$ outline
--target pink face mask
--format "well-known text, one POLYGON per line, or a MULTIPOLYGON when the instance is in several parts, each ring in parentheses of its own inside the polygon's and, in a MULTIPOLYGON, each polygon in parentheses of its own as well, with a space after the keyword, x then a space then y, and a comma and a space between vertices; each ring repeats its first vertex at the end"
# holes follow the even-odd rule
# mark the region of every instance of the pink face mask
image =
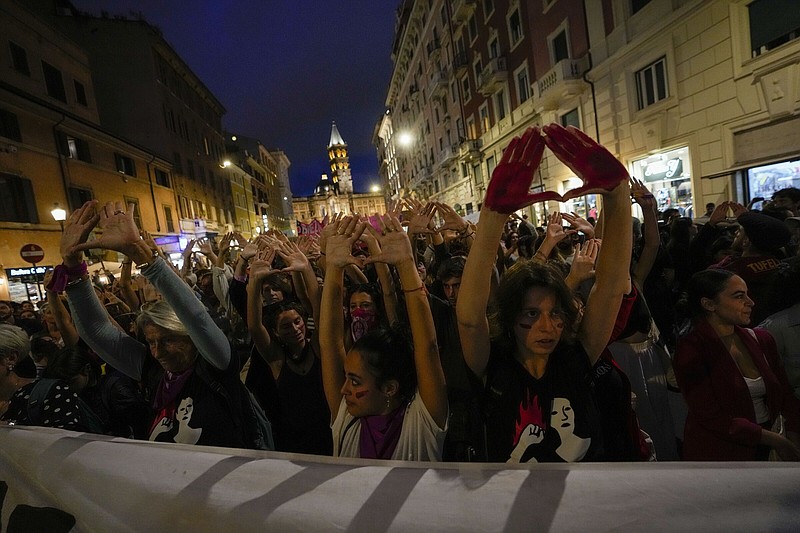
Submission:
POLYGON ((367 310, 360 308, 356 308, 351 311, 351 321, 350 325, 351 333, 354 342, 357 341, 377 325, 377 317, 375 312, 371 310, 367 310))

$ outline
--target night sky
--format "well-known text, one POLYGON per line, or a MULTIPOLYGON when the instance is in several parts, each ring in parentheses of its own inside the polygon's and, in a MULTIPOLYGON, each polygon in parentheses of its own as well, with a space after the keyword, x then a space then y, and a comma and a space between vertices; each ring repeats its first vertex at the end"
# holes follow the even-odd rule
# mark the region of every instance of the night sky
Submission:
POLYGON ((367 191, 372 183, 379 183, 376 153, 371 141, 375 124, 382 114, 392 66, 390 56, 398 0, 225 0, 72 0, 77 9, 99 15, 103 10, 112 15, 130 15, 131 11, 140 12, 148 22, 159 27, 168 42, 227 109, 222 125, 229 131, 257 138, 267 147, 284 149, 291 161, 290 177, 293 195, 308 195, 328 168, 326 147, 330 138, 331 122, 335 121, 348 147, 356 191, 367 191))

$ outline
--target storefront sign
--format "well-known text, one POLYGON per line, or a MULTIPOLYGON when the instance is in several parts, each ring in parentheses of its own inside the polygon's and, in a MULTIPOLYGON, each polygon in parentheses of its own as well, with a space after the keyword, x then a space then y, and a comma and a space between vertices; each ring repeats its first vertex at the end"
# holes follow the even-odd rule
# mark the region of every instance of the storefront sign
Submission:
POLYGON ((650 163, 645 167, 644 174, 647 182, 667 180, 679 178, 683 173, 683 169, 682 160, 679 158, 669 159, 669 160, 662 164, 661 162, 650 163))
POLYGON ((53 268, 52 266, 36 266, 38 267, 13 268, 5 269, 7 277, 10 279, 13 278, 31 276, 39 276, 43 275, 46 271, 53 268))

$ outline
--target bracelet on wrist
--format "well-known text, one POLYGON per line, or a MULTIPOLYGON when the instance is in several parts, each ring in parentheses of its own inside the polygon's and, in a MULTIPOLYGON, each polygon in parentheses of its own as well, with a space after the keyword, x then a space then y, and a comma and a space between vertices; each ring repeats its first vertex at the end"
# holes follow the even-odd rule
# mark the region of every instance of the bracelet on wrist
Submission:
POLYGON ((152 254, 151 258, 146 262, 145 263, 137 264, 137 268, 141 271, 145 270, 150 267, 157 258, 160 257, 157 251, 153 251, 152 254))
POLYGON ((411 289, 403 289, 403 292, 406 294, 415 292, 423 290, 427 289, 426 288, 424 283, 422 283, 420 287, 415 288, 411 289))
POLYGON ((60 293, 64 291, 70 281, 78 280, 82 279, 83 276, 88 274, 88 267, 86 262, 82 261, 80 264, 72 267, 68 267, 62 263, 54 268, 53 275, 49 283, 47 284, 46 289, 55 292, 60 293))

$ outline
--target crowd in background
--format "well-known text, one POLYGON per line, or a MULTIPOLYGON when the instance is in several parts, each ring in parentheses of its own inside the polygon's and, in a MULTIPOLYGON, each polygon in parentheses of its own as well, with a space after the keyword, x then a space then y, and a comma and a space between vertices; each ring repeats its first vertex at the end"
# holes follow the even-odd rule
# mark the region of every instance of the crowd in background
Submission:
POLYGON ((236 232, 187 243, 180 266, 173 264, 124 204, 88 202, 67 219, 60 249, 65 262, 46 275, 46 303, 0 302, 0 398, 6 423, 46 426, 158 441, 356 457, 440 461, 595 461, 800 459, 800 189, 780 189, 757 210, 731 201, 707 205, 705 215, 692 221, 671 208, 659 213, 654 196, 602 147, 576 129, 553 125, 531 129, 509 145, 491 180, 477 226, 446 204, 405 199, 388 213, 330 217, 320 234, 290 238, 273 230, 249 240, 236 232), (531 181, 545 149, 549 149, 583 181, 583 187, 563 195, 530 192, 531 181), (598 220, 553 211, 538 228, 521 212, 533 202, 567 199, 588 193, 603 195, 598 220), (115 250, 125 256, 119 276, 103 287, 88 274, 82 252, 91 247, 115 250), (641 218, 631 217, 631 203, 638 205, 641 218))

